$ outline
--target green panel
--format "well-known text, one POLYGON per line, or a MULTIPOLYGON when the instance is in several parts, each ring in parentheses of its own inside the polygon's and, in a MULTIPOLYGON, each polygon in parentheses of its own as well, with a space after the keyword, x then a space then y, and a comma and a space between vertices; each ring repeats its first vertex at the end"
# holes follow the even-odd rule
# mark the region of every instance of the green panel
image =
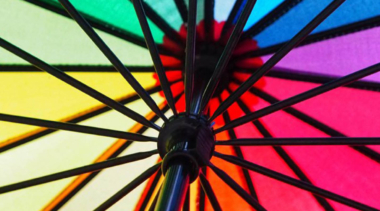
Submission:
MULTIPOLYGON (((110 25, 113 27, 119 28, 137 36, 144 37, 136 14, 133 5, 130 1, 126 0, 70 0, 74 7, 78 10, 88 18, 90 18, 94 21, 105 24, 110 25)), ((157 43, 161 43, 164 35, 162 31, 156 26, 151 22, 149 22, 154 39, 157 43)), ((57 0, 39 0, 50 4, 57 7, 62 7, 57 0)))
MULTIPOLYGON (((27 51, 37 57, 49 63, 54 64, 99 65, 111 65, 107 59, 91 40, 81 29, 75 22, 68 18, 40 7, 36 6, 25 1, 5 0, 1 0, 0 15, 0 37, 27 51)), ((152 63, 148 50, 103 32, 97 31, 98 33, 125 65, 151 65, 152 63)), ((0 64, 28 64, 25 61, 17 57, 0 47, 0 64)))
POLYGON ((164 19, 170 26, 178 31, 183 23, 179 12, 175 4, 174 0, 145 0, 146 3, 158 14, 162 17, 164 18, 164 19))

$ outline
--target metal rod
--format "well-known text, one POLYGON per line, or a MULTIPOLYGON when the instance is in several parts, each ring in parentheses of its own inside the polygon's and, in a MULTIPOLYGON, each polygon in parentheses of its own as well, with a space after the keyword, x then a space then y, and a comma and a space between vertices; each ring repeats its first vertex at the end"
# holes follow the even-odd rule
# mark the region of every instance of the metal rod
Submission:
POLYGON ((203 112, 212 97, 227 66, 235 48, 239 41, 240 36, 255 4, 257 0, 250 0, 252 1, 247 1, 241 14, 225 47, 219 59, 212 75, 202 95, 201 103, 201 107, 197 114, 199 114, 203 112))
POLYGON ((214 155, 229 162, 234 164, 248 169, 275 179, 294 186, 313 193, 330 199, 341 203, 359 210, 370 211, 377 211, 377 209, 371 207, 366 205, 339 195, 312 185, 306 182, 298 180, 277 172, 258 165, 238 158, 233 156, 221 154, 216 152, 215 151, 214 155))
POLYGON ((142 152, 124 156, 89 165, 73 169, 57 173, 41 177, 25 181, 0 187, 0 194, 17 190, 34 186, 54 181, 74 176, 86 173, 92 172, 99 171, 103 169, 119 165, 135 161, 147 158, 157 153, 157 150, 152 150, 154 151, 142 152))
POLYGON ((164 119, 166 118, 155 102, 152 98, 130 72, 111 50, 94 30, 91 26, 80 14, 71 3, 67 0, 58 0, 61 4, 70 15, 78 24, 82 29, 88 36, 96 45, 113 65, 121 74, 128 82, 138 94, 151 109, 153 111, 159 116, 164 119))
POLYGON ((259 110, 234 120, 230 123, 216 130, 215 132, 218 133, 227 129, 232 128, 267 115, 279 110, 286 108, 295 104, 306 100, 329 91, 339 87, 353 82, 374 73, 380 71, 380 63, 374 65, 358 71, 348 75, 332 81, 310 90, 281 101, 259 110))
POLYGON ((155 211, 180 211, 184 203, 186 194, 189 187, 189 165, 182 160, 173 160, 168 169, 165 175, 165 177, 155 209, 155 211))
POLYGON ((236 90, 222 103, 210 118, 210 121, 214 120, 215 118, 223 112, 233 103, 245 92, 264 75, 276 64, 306 37, 310 33, 326 18, 346 0, 335 0, 329 5, 320 13, 307 25, 296 35, 286 44, 277 52, 260 68, 255 72, 236 90))
POLYGON ((6 114, 0 113, 0 121, 3 121, 24 124, 45 127, 52 129, 70 131, 102 136, 126 139, 134 141, 150 141, 157 142, 157 138, 145 136, 140 134, 125 132, 113 130, 94 127, 89 126, 79 125, 71 123, 58 122, 40 119, 25 117, 6 114))
POLYGON ((98 207, 94 210, 97 211, 102 211, 106 210, 133 190, 150 177, 158 170, 161 165, 161 162, 149 168, 123 188, 120 190, 118 192, 108 199, 98 207))
POLYGON ((54 67, 35 57, 1 38, 0 39, 0 46, 21 58, 27 61, 39 69, 48 73, 77 89, 99 101, 116 110, 128 117, 148 127, 151 127, 157 130, 159 130, 160 127, 149 121, 144 117, 121 104, 108 97, 74 78, 54 67))
POLYGON ((241 187, 230 177, 229 178, 228 174, 223 171, 212 164, 210 162, 209 166, 215 173, 220 178, 229 186, 240 196, 249 204, 258 211, 266 211, 266 209, 259 203, 249 194, 241 187))
MULTIPOLYGON (((147 19, 145 13, 144 9, 142 5, 142 0, 133 0, 133 4, 137 15, 139 20, 140 25, 142 29, 146 43, 146 44, 148 48, 154 65, 154 68, 159 78, 159 81, 162 88, 167 101, 174 114, 177 115, 177 109, 176 111, 173 95, 171 90, 170 85, 165 72, 165 69, 162 63, 157 47, 152 35, 147 19)), ((168 121, 166 117, 164 116, 160 116, 165 120, 163 121, 168 121)))
POLYGON ((186 50, 185 65, 185 82, 184 80, 185 86, 185 96, 186 110, 186 114, 189 115, 191 110, 191 104, 193 96, 195 67, 195 62, 196 40, 196 27, 197 5, 197 0, 190 0, 189 3, 189 8, 187 28, 186 50))

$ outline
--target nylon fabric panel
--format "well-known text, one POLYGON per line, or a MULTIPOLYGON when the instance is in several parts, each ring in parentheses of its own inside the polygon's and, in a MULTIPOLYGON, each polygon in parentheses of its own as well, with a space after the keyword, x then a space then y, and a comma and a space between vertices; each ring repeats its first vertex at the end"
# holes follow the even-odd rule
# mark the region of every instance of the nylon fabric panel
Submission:
MULTIPOLYGON (((332 0, 321 0, 317 1, 311 0, 304 0, 293 8, 254 38, 258 43, 261 48, 270 46, 290 40, 295 34, 303 28, 306 24, 329 4, 332 0)), ((346 1, 317 27, 311 34, 317 33, 367 19, 380 15, 380 2, 376 0, 370 0, 356 1, 350 0, 352 1, 346 1)))
POLYGON ((173 0, 159 0, 161 1, 153 0, 146 0, 145 2, 149 5, 150 5, 152 9, 156 11, 156 13, 160 15, 167 22, 168 22, 171 27, 178 31, 183 23, 180 15, 173 0))
MULTIPOLYGON (((270 178, 254 172, 250 171, 250 175, 257 193, 259 201, 267 210, 300 210, 323 210, 312 195, 308 192, 270 178)), ((261 146, 259 147, 241 147, 245 160, 261 165, 291 177, 299 179, 280 156, 276 152, 271 146, 261 146)), ((309 134, 321 134, 319 131, 309 126, 298 120, 283 112, 277 112, 259 119, 269 131, 271 133, 274 131, 279 130, 286 134, 288 130, 298 131, 302 128, 301 134, 297 135, 302 137, 302 133, 309 134), (267 124, 269 118, 271 125, 267 124)), ((261 138, 263 137, 253 124, 250 122, 235 128, 235 133, 238 138, 261 138)), ((260 107, 266 106, 269 104, 246 92, 241 98, 244 104, 245 104, 251 109, 256 110, 260 107)), ((235 119, 244 115, 245 115, 235 102, 228 110, 231 115, 231 119, 235 119)), ((238 87, 232 85, 230 89, 234 90, 238 87)), ((281 135, 278 137, 285 137, 281 135)))
MULTIPOLYGON (((224 210, 254 210, 253 208, 222 180, 210 169, 208 167, 207 172, 207 177, 214 191, 220 205, 224 210)), ((235 165, 215 157, 210 160, 215 166, 221 169, 227 173, 237 183, 244 189, 249 193, 248 188, 243 180, 244 178, 241 168, 235 165)), ((224 154, 235 155, 232 147, 216 146, 214 151, 219 152, 224 154)), ((219 103, 215 97, 210 103, 210 107, 211 113, 216 110, 219 103)), ((216 134, 216 140, 225 140, 229 138, 227 132, 223 132, 216 134)), ((220 115, 215 121, 216 123, 216 127, 224 125, 223 119, 220 115)), ((211 205, 206 196, 206 210, 213 210, 211 205)))
POLYGON ((265 0, 257 0, 257 1, 247 22, 244 28, 245 31, 247 29, 256 23, 280 4, 285 0, 273 0, 269 1, 265 0))
MULTIPOLYGON (((374 28, 353 33, 327 40, 322 41, 297 48, 293 50, 275 66, 282 68, 292 69, 299 72, 309 73, 311 78, 315 74, 322 74, 332 76, 343 76, 380 62, 380 27, 374 28)), ((361 79, 363 80, 380 82, 380 74, 376 73, 361 79)), ((271 56, 263 56, 263 60, 267 61, 271 56)))
MULTIPOLYGON (((0 77, 1 81, 0 86, 0 112, 7 113, 15 115, 32 117, 36 118, 53 120, 57 121, 71 119, 81 113, 83 114, 103 105, 103 104, 48 74, 46 73, 0 73, 0 77)), ((108 96, 114 99, 119 99, 126 96, 134 94, 135 92, 119 73, 68 73, 73 77, 94 88, 108 96)), ((32 131, 37 129, 37 127, 0 121, 0 143, 32 131)), ((153 87, 155 83, 152 73, 136 73, 135 76, 140 83, 145 87, 153 87)), ((136 107, 136 112, 144 112, 143 108, 136 107)), ((131 118, 123 116, 127 120, 131 118)))
MULTIPOLYGON (((18 147, 0 154, 0 162, 5 170, 0 175, 1 186, 34 178, 90 164, 105 150, 113 144, 116 140, 115 138, 110 138, 70 132, 59 131, 40 138, 18 147)), ((75 178, 73 177, 49 183, 0 195, 0 210, 20 211, 25 210, 40 210, 62 190, 66 186, 75 178)), ((114 111, 110 111, 82 122, 81 124, 106 128, 110 128, 123 131, 135 125, 135 122, 114 111)), ((139 108, 143 111, 148 112, 150 108, 145 108, 140 105, 143 102, 140 100, 128 105, 134 109, 139 108)), ((155 95, 157 100, 158 94, 155 95)))
MULTIPOLYGON (((0 10, 0 26, 2 29, 0 32, 0 37, 44 61, 51 64, 56 64, 67 65, 71 64, 90 65, 112 65, 108 60, 90 39, 73 20, 34 5, 24 1, 2 0, 0 10)), ((130 65, 151 65, 152 63, 149 52, 145 49, 103 32, 96 30, 101 37, 120 59, 124 63, 130 65)), ((0 64, 30 64, 0 47, 0 64)), ((128 1, 118 1, 122 3, 128 1)))
MULTIPOLYGON (((75 8, 86 16, 99 22, 105 24, 120 28, 132 34, 136 35, 140 37, 144 37, 136 14, 132 3, 128 0, 121 1, 119 0, 71 0, 71 2, 75 8)), ((156 42, 161 43, 164 35, 162 31, 155 25, 149 21, 149 24, 151 28, 152 34, 156 42)), ((57 0, 38 0, 43 1, 55 6, 61 8, 61 6, 57 0)))
MULTIPOLYGON (((369 205, 378 208, 380 207, 377 197, 379 193, 379 189, 378 184, 373 181, 378 181, 380 169, 379 164, 347 146, 289 146, 284 148, 302 169, 315 185, 333 192, 369 205)), ((362 90, 358 90, 350 88, 340 88, 294 106, 294 107, 333 128, 349 136, 378 136, 378 115, 376 112, 377 98, 372 97, 377 94, 371 91, 362 90)), ((261 119, 267 126, 275 137, 323 137, 327 135, 298 120, 281 111, 278 111, 261 119)), ((263 89, 281 100, 316 86, 316 84, 279 79, 275 79, 266 77, 266 85, 263 89)), ((330 203, 338 210, 355 210, 335 202, 330 203)), ((256 107, 264 107, 264 105, 256 107)))
MULTIPOLYGON (((379 92, 342 87, 295 105, 294 107, 337 130, 348 136, 355 137, 378 137, 380 134, 378 128, 380 128, 380 113, 377 105, 380 103, 380 94, 379 92)), ((271 94, 280 99, 284 99, 317 86, 319 84, 315 84, 307 82, 298 82, 280 79, 271 78, 267 77, 267 86, 264 88, 271 94), (279 89, 280 86, 286 86, 288 89, 279 89)), ((380 146, 373 146, 373 148, 380 152, 380 146)))

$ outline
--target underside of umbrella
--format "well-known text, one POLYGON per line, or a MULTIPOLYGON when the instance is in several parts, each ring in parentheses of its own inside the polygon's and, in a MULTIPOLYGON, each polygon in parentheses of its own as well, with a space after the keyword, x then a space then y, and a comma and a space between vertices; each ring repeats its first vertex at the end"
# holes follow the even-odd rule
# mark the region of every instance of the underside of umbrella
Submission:
POLYGON ((288 0, 239 0, 233 1, 211 0, 3 0, 0 9, 0 162, 2 169, 0 176, 0 210, 267 210, 380 210, 380 110, 380 39, 380 3, 376 0, 288 0))

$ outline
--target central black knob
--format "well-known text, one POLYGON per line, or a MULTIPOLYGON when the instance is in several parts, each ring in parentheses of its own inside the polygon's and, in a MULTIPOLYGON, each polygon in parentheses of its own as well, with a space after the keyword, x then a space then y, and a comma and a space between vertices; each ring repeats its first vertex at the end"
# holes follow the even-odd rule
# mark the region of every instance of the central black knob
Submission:
POLYGON ((189 165, 191 166, 191 180, 194 180, 198 176, 199 168, 208 164, 214 150, 215 140, 213 132, 205 117, 201 117, 193 115, 187 116, 183 113, 176 116, 172 116, 163 126, 160 131, 158 139, 158 150, 160 155, 163 160, 163 172, 165 173, 168 167, 173 160, 181 159, 189 165))

